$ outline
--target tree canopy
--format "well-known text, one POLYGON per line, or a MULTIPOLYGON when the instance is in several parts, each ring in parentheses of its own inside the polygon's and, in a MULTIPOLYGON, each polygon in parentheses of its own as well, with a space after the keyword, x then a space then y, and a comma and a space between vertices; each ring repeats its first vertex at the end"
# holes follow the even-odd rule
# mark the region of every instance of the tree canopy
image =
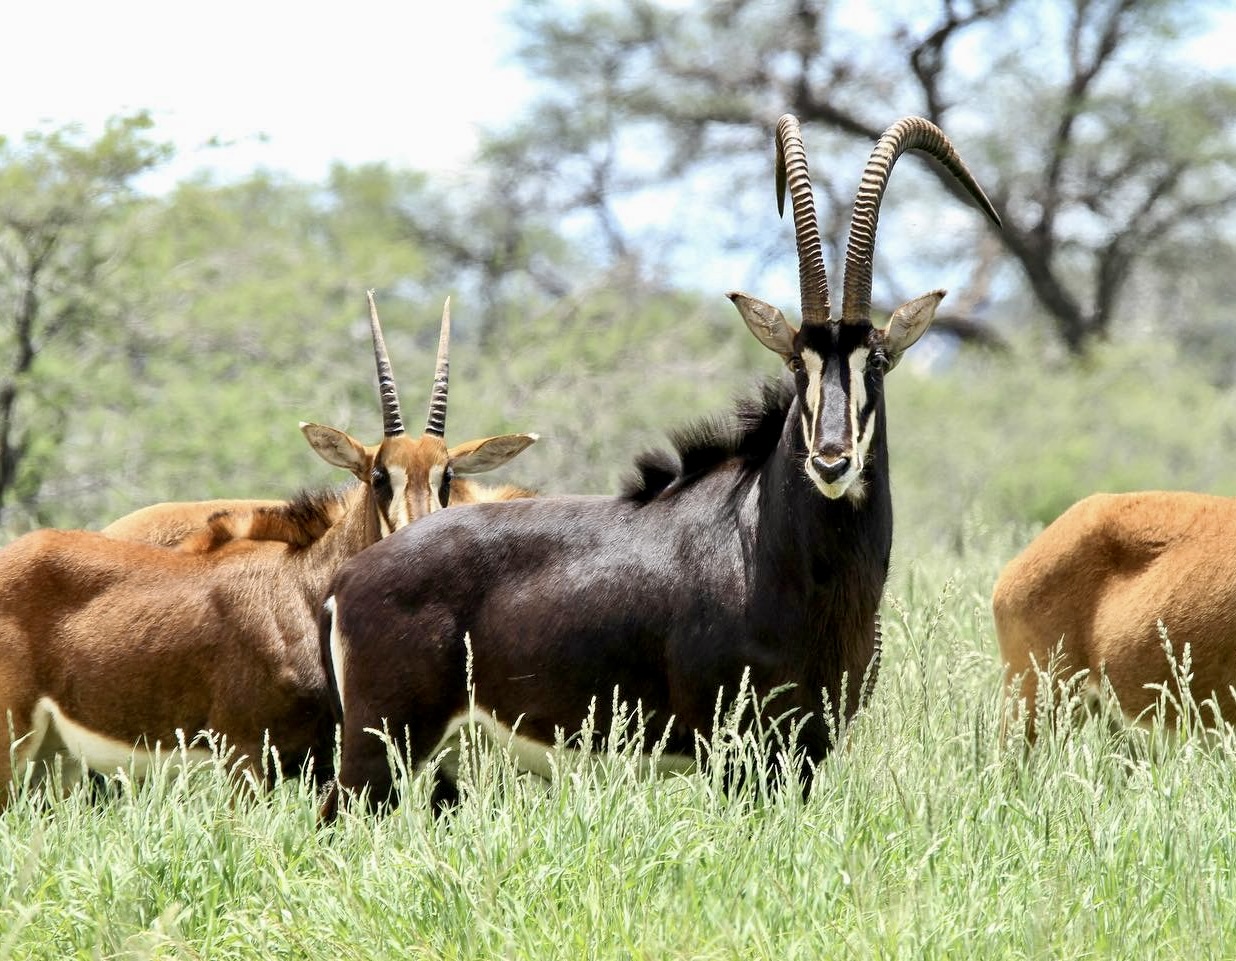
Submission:
POLYGON ((67 420, 83 396, 71 386, 82 379, 69 354, 100 334, 105 338, 125 314, 126 298, 114 279, 133 239, 134 180, 169 156, 169 148, 150 139, 151 118, 141 113, 111 120, 100 137, 91 141, 76 127, 32 133, 15 143, 0 138, 0 357, 4 358, 0 373, 0 513, 9 499, 33 498, 64 434, 67 420))
MULTIPOLYGON (((1005 222, 998 235, 952 211, 931 216, 946 229, 919 231, 917 243, 891 248, 924 264, 965 264, 961 314, 991 304, 992 285, 1010 265, 1036 308, 1014 312, 1044 314, 1067 350, 1078 354, 1109 333, 1135 277, 1168 247, 1214 241, 1236 201, 1236 83, 1190 64, 1185 41, 1203 25, 1209 4, 1143 0, 1068 0, 1050 5, 1020 0, 940 0, 933 4, 886 2, 856 5, 797 0, 672 3, 649 0, 610 0, 582 5, 528 0, 517 7, 522 63, 544 86, 527 120, 497 138, 496 151, 522 147, 522 182, 558 184, 559 210, 591 212, 599 246, 620 257, 637 245, 622 213, 631 196, 706 182, 735 214, 732 244, 755 247, 766 230, 772 125, 781 112, 794 112, 803 124, 834 255, 843 242, 852 193, 864 155, 887 125, 905 114, 923 115, 950 133, 1005 222)), ((891 304, 913 293, 888 269, 876 276, 891 304)), ((956 185, 935 165, 925 169, 946 190, 957 193, 956 185)), ((907 206, 917 220, 927 216, 916 202, 907 206)), ((953 326, 960 334, 974 333, 973 325, 953 326)))

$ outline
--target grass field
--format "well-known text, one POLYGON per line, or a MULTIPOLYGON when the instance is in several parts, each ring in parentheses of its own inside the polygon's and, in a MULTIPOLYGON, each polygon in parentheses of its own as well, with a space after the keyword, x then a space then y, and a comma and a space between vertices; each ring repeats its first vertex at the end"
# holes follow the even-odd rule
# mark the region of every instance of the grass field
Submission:
MULTIPOLYGON (((587 768, 563 758, 561 775, 549 784, 515 776, 494 752, 475 757, 462 803, 450 816, 433 818, 420 783, 394 815, 380 820, 348 813, 330 830, 315 828, 313 794, 302 784, 288 782, 264 797, 230 789, 221 767, 176 771, 140 785, 119 784, 115 798, 96 804, 81 790, 60 801, 25 796, 0 817, 0 959, 129 958, 559 958, 1216 958, 1236 956, 1236 740, 1119 733, 1098 722, 1043 736, 1033 750, 1000 742, 1000 680, 987 597, 997 570, 1014 550, 1012 534, 975 532, 957 552, 898 559, 885 600, 886 654, 878 689, 805 801, 797 792, 723 791, 710 773, 641 779, 627 753, 587 768)), ((757 748, 738 746, 752 765, 763 763, 757 748)))

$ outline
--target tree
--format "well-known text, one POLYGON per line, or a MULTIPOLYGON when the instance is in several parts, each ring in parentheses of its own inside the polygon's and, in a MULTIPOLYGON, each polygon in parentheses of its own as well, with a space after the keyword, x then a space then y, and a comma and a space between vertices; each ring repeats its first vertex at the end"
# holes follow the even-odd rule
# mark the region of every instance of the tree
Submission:
POLYGON ((89 142, 77 126, 30 134, 16 144, 0 138, 0 356, 0 515, 13 499, 33 500, 44 480, 40 468, 47 465, 60 442, 71 405, 63 402, 74 373, 63 370, 63 359, 94 337, 106 339, 114 334, 122 312, 123 296, 108 281, 129 245, 130 208, 138 202, 133 181, 169 156, 169 148, 148 139, 149 117, 141 113, 112 119, 98 138, 89 142), (56 402, 43 402, 58 394, 56 402))
MULTIPOLYGON (((545 85, 528 119, 505 138, 534 145, 525 172, 558 183, 561 208, 594 212, 601 245, 616 254, 632 246, 617 212, 630 195, 702 178, 723 190, 749 245, 765 215, 750 206, 751 184, 767 209, 771 128, 781 111, 797 113, 808 135, 817 189, 824 194, 823 225, 838 264, 855 177, 867 152, 889 122, 909 112, 927 117, 951 133, 1003 218, 1005 228, 986 242, 977 218, 962 221, 952 213, 930 245, 944 260, 969 263, 971 305, 982 303, 1002 262, 1010 262, 1068 350, 1077 354, 1108 333, 1132 277, 1166 247, 1213 233, 1236 204, 1236 85, 1185 63, 1183 40, 1204 21, 1208 4, 1150 0, 1062 0, 1050 5, 1019 0, 938 0, 934 7, 902 2, 832 4, 817 0, 699 2, 691 6, 636 0, 579 5, 527 0, 518 8, 522 61, 545 85)), ((949 177, 935 166, 926 168, 945 189, 957 192, 949 177)), ((886 299, 893 304, 915 290, 895 290, 886 299)), ((901 285, 888 275, 876 281, 886 289, 901 285)))
MULTIPOLYGON (((480 343, 486 348, 494 346, 496 334, 530 297, 563 298, 574 288, 571 278, 583 259, 573 255, 551 222, 550 183, 530 175, 523 143, 518 139, 512 142, 490 142, 483 150, 476 169, 463 183, 425 182, 423 177, 390 193, 387 208, 398 221, 398 232, 410 246, 433 252, 438 282, 444 289, 466 294, 475 305, 464 326, 478 330, 480 343)), ((374 172, 335 170, 331 184, 337 192, 374 172)))

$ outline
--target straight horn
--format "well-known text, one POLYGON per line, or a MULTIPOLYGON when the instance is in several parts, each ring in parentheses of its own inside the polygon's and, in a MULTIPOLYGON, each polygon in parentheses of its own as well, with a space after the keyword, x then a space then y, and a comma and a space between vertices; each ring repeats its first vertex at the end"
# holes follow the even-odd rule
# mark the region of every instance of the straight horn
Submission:
POLYGON ((425 433, 440 437, 444 436, 445 429, 449 372, 448 358, 450 331, 450 297, 445 300, 442 317, 434 379, 425 433))
POLYGON ((383 416, 384 436, 391 437, 402 435, 405 431, 402 422, 397 392, 374 298, 374 291, 371 289, 366 292, 370 311, 370 323, 378 375, 379 393, 383 416))

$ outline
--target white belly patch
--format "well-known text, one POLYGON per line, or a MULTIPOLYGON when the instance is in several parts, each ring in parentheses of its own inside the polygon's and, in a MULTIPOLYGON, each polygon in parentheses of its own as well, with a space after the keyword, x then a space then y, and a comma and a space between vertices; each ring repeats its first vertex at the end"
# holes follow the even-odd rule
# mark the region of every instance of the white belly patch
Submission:
POLYGON ((12 745, 15 773, 27 764, 41 761, 49 762, 58 754, 65 756, 64 772, 66 783, 83 778, 86 769, 108 774, 120 771, 142 778, 147 775, 157 759, 168 759, 176 763, 211 760, 212 752, 205 748, 187 746, 193 735, 184 736, 174 745, 137 745, 119 740, 93 730, 69 718, 58 704, 49 697, 42 697, 36 704, 31 716, 31 730, 12 745))
MULTIPOLYGON (((448 779, 454 780, 458 774, 460 732, 475 739, 482 739, 505 751, 518 769, 548 780, 552 778, 556 767, 555 758, 565 754, 573 765, 582 760, 585 752, 572 748, 565 748, 523 735, 513 728, 498 721, 490 713, 479 708, 473 708, 452 718, 430 757, 440 758, 440 769, 448 779)), ((693 770, 696 765, 695 758, 676 754, 661 753, 654 755, 641 755, 637 760, 642 775, 659 775, 693 770)), ((591 756, 595 762, 605 762, 605 755, 597 754, 591 756)))

